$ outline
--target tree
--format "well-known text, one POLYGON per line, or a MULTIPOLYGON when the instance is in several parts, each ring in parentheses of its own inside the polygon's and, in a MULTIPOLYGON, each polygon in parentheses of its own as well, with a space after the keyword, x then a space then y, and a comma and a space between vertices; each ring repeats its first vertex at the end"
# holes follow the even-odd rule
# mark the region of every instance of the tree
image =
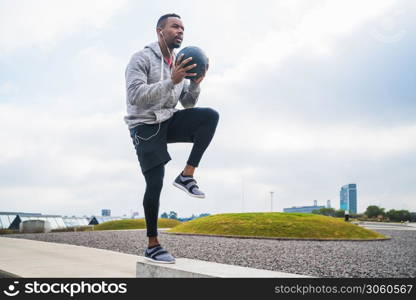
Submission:
POLYGON ((161 214, 161 218, 167 218, 165 219, 169 218, 167 213, 165 212, 161 214))
POLYGON ((409 221, 411 218, 410 212, 406 210, 398 210, 390 209, 386 214, 390 221, 400 222, 403 221, 409 221))
POLYGON ((335 217, 342 218, 345 216, 345 210, 339 209, 341 210, 337 210, 335 213, 335 217))
POLYGON ((170 211, 168 215, 169 220, 170 219, 174 219, 177 220, 178 218, 178 216, 176 212, 172 211, 170 211))
POLYGON ((376 217, 380 215, 384 216, 385 215, 384 208, 381 208, 377 206, 373 205, 372 206, 368 206, 365 212, 366 216, 370 218, 376 217))
POLYGON ((331 216, 334 217, 336 212, 334 208, 323 208, 319 209, 316 209, 311 212, 314 214, 318 214, 327 216, 331 216))

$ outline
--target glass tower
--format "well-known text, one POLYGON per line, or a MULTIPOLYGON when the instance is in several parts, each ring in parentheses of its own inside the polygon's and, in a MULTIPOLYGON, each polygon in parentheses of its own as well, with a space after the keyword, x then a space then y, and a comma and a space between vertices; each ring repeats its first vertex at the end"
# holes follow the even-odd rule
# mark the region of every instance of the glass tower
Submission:
POLYGON ((342 210, 349 211, 350 214, 356 214, 357 212, 357 188, 356 184, 348 184, 343 186, 342 185, 340 192, 340 209, 342 210))

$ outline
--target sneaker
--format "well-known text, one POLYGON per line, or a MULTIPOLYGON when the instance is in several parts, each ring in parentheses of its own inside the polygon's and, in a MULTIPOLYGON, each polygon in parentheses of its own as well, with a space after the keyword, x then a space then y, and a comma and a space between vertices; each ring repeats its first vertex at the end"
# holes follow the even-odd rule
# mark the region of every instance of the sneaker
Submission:
POLYGON ((205 194, 201 191, 200 191, 196 181, 193 177, 194 176, 183 176, 181 171, 181 173, 176 178, 173 183, 173 185, 184 191, 189 195, 193 197, 201 198, 205 198, 205 194))
POLYGON ((144 258, 147 260, 158 263, 172 264, 175 263, 175 258, 167 251, 160 245, 156 245, 158 246, 149 249, 149 248, 146 249, 144 254, 144 258))

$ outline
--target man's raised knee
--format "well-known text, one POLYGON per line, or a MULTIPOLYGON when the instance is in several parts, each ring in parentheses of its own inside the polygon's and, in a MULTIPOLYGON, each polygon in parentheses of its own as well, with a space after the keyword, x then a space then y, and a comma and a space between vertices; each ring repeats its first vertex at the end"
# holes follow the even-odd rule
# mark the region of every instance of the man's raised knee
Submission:
POLYGON ((219 113, 215 110, 211 108, 206 108, 207 114, 209 115, 209 119, 214 120, 216 122, 218 122, 219 118, 219 113))

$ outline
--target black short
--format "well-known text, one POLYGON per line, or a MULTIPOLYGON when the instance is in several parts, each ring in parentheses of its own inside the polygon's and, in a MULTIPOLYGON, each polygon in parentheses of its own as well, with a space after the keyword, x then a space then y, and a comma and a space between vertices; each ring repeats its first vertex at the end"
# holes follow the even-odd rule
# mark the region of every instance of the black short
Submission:
POLYGON ((168 152, 167 144, 181 142, 190 143, 195 143, 190 154, 187 164, 197 167, 205 150, 208 146, 215 132, 219 117, 219 113, 210 108, 200 107, 195 107, 176 111, 171 118, 161 123, 159 132, 156 134, 159 128, 159 124, 144 124, 136 126, 130 130, 130 134, 133 141, 143 174, 148 170, 161 164, 165 164, 172 159, 168 152), (194 142, 195 136, 197 143, 194 142))
POLYGON ((160 128, 159 132, 148 140, 143 140, 138 137, 147 138, 155 134, 158 130, 159 124, 142 124, 130 129, 130 134, 133 141, 141 168, 143 173, 152 168, 163 163, 164 165, 171 160, 170 156, 167 149, 167 135, 168 125, 172 119, 172 117, 160 124, 160 128))

